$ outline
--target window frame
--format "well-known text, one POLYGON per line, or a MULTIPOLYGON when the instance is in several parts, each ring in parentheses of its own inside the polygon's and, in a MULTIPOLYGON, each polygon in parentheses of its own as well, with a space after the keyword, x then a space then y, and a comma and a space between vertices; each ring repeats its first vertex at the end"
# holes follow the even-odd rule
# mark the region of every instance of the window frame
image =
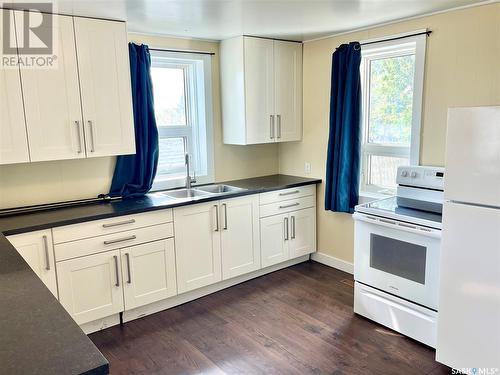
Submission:
MULTIPOLYGON (((362 133, 361 158, 360 196, 377 198, 395 194, 395 189, 385 187, 373 184, 369 184, 370 166, 369 160, 372 155, 378 156, 401 157, 408 158, 410 165, 419 165, 421 133, 422 111, 426 42, 426 34, 407 37, 405 35, 419 33, 427 30, 419 30, 408 33, 387 37, 387 39, 402 38, 395 40, 381 41, 361 48, 362 58, 360 67, 362 98, 362 133), (370 92, 366 87, 370 88, 370 63, 375 60, 415 54, 415 65, 413 89, 411 132, 410 146, 401 146, 368 142, 369 130, 369 114, 370 92)), ((360 43, 367 43, 375 40, 367 40, 360 43)))
MULTIPOLYGON (((180 125, 162 126, 158 124, 159 139, 166 138, 183 138, 185 147, 191 158, 190 169, 193 177, 193 170, 196 174, 197 184, 213 183, 214 179, 213 114, 212 67, 211 56, 207 54, 155 50, 151 52, 151 67, 180 68, 184 70, 185 84, 184 82, 185 92, 186 125, 180 125)), ((156 191, 177 188, 185 186, 185 167, 182 175, 175 173, 169 176, 157 174, 153 183, 152 191, 156 191)))

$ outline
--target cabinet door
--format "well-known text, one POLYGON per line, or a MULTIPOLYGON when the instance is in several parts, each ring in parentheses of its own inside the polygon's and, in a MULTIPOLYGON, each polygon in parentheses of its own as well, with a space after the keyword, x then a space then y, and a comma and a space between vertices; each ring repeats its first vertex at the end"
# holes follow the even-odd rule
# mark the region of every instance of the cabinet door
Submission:
POLYGON ((221 201, 220 209, 221 217, 221 240, 222 262, 222 275, 224 280, 260 269, 260 239, 259 216, 259 199, 258 195, 253 195, 221 201))
MULTIPOLYGON (((85 158, 80 96, 78 78, 77 61, 73 25, 73 18, 69 16, 54 16, 58 18, 53 31, 58 44, 57 60, 58 68, 50 69, 21 68, 21 74, 31 161, 40 161, 85 158)), ((16 11, 16 20, 21 20, 23 16, 23 11, 16 11)), ((23 37, 17 29, 18 38, 23 37)))
POLYGON ((260 219, 261 245, 261 251, 262 267, 266 267, 289 260, 289 227, 288 229, 289 217, 287 213, 282 215, 276 215, 260 219))
POLYGON ((290 259, 309 254, 316 250, 316 208, 309 208, 290 213, 290 230, 289 255, 290 259))
MULTIPOLYGON (((0 164, 9 164, 14 163, 29 162, 29 157, 24 112, 19 69, 6 69, 0 69, 0 164)), ((0 40, 4 40, 3 27, 4 18, 9 15, 8 19, 13 21, 12 11, 0 9, 0 40)), ((3 54, 0 49, 0 58, 3 58, 3 54)), ((11 22, 11 30, 13 30, 13 22, 11 22)))
POLYGON ((276 102, 276 110, 277 142, 294 141, 299 141, 302 137, 302 44, 292 42, 274 41, 275 98, 276 102))
POLYGON ((135 137, 132 110, 131 85, 126 27, 125 22, 118 22, 75 17, 75 34, 79 68, 87 157, 94 157, 135 153, 135 137))
POLYGON ((45 230, 34 232, 10 236, 9 235, 8 239, 32 269, 57 299, 58 296, 57 291, 56 276, 53 247, 52 236, 50 230, 45 230))
POLYGON ((124 310, 120 260, 120 251, 116 250, 56 263, 57 269, 59 293, 61 303, 78 324, 82 324, 118 313, 124 310))
POLYGON ((276 117, 270 118, 275 115, 274 90, 274 71, 273 40, 254 38, 244 38, 245 91, 247 139, 246 144, 259 143, 266 143, 275 142, 276 131, 274 129, 276 117))
POLYGON ((220 234, 221 227, 218 212, 218 202, 210 202, 212 203, 200 204, 174 209, 174 216, 177 280, 178 292, 182 293, 215 283, 221 280, 221 257, 220 234))
POLYGON ((125 309, 128 310, 173 296, 177 294, 175 267, 174 240, 172 238, 164 240, 152 242, 128 248, 121 249, 122 274, 122 278, 124 285, 124 297, 125 309))

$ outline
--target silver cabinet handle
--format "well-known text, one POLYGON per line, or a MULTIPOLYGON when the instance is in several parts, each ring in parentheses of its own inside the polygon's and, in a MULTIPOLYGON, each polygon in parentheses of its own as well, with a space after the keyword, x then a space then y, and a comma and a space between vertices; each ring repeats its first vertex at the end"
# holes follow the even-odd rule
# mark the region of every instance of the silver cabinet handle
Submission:
POLYGON ((296 235, 295 237, 295 216, 291 216, 291 224, 292 228, 291 233, 291 239, 295 239, 296 235))
POLYGON ((129 236, 117 239, 112 240, 108 240, 104 241, 104 245, 114 244, 117 243, 126 241, 133 240, 137 238, 136 235, 132 235, 130 236, 129 236))
POLYGON ((223 229, 226 230, 228 229, 227 211, 227 204, 226 205, 225 203, 221 205, 224 207, 224 225, 223 229))
POLYGON ((119 277, 118 256, 117 258, 116 254, 115 256, 113 256, 115 264, 116 281, 115 286, 118 287, 120 286, 119 277))
POLYGON ((288 217, 285 217, 284 220, 284 239, 285 241, 289 239, 289 234, 288 221, 288 217))
POLYGON ((288 208, 300 205, 300 204, 301 203, 298 202, 294 203, 286 205, 280 205, 279 208, 280 209, 288 208))
POLYGON ((82 153, 82 146, 80 130, 80 123, 77 119, 74 123, 76 125, 77 135, 78 148, 77 153, 82 153))
POLYGON ((90 120, 88 120, 89 129, 91 141, 91 152, 95 152, 95 146, 94 135, 93 122, 90 120))
POLYGON ((45 268, 46 270, 50 270, 50 261, 49 252, 48 239, 46 235, 43 235, 43 240, 45 256, 46 264, 45 268))
POLYGON ((113 227, 123 225, 135 223, 135 219, 131 219, 127 220, 118 222, 102 224, 102 227, 105 228, 113 227))
POLYGON ((219 230, 219 214, 218 205, 214 205, 215 210, 216 226, 215 230, 214 231, 218 232, 219 230))
POLYGON ((270 138, 273 139, 274 139, 275 136, 274 131, 274 115, 270 115, 270 138))
POLYGON ((278 134, 277 138, 281 138, 281 115, 278 114, 277 117, 277 122, 278 134))
POLYGON ((295 191, 283 192, 279 193, 279 196, 284 196, 296 194, 300 193, 300 190, 293 190, 295 191))
POLYGON ((130 284, 131 284, 131 276, 130 259, 130 255, 129 253, 125 253, 126 260, 127 266, 127 273, 128 279, 127 283, 130 284))

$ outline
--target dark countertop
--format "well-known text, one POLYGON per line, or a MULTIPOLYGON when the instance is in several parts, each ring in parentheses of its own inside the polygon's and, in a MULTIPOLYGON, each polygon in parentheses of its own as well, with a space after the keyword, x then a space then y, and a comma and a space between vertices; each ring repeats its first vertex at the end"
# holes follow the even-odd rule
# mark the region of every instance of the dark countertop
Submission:
POLYGON ((3 235, 0 234, 0 361, 1 374, 109 374, 109 363, 105 358, 41 281, 3 235))
POLYGON ((109 374, 109 363, 8 241, 4 235, 15 234, 117 216, 162 209, 288 188, 320 183, 322 180, 282 175, 273 175, 261 177, 223 182, 229 185, 249 189, 242 192, 206 197, 191 201, 177 201, 157 193, 138 198, 80 205, 12 215, 0 217, 0 366, 2 374, 109 374))
POLYGON ((315 179, 284 175, 272 175, 260 177, 222 182, 220 183, 242 188, 247 190, 229 194, 210 196, 183 201, 170 198, 160 193, 152 193, 142 197, 104 202, 82 204, 63 208, 50 209, 36 212, 17 214, 0 217, 0 234, 9 235, 67 225, 106 218, 176 207, 193 204, 264 192, 321 183, 321 179, 315 179))

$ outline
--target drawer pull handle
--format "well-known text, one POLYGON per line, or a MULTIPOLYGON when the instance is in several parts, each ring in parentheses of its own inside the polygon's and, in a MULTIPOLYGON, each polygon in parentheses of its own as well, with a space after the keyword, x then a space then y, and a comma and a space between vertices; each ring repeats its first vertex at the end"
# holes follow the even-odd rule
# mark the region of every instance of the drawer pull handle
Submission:
POLYGON ((228 225, 227 210, 227 204, 226 203, 222 204, 222 205, 224 209, 224 225, 223 229, 226 230, 228 229, 228 225))
POLYGON ((296 236, 295 231, 295 216, 291 216, 291 222, 292 230, 291 239, 295 239, 296 236))
POLYGON ((114 244, 117 243, 126 241, 133 240, 137 238, 136 235, 132 235, 127 237, 111 240, 108 240, 104 241, 104 245, 114 244))
POLYGON ((118 287, 120 286, 119 275, 118 257, 115 255, 114 257, 113 255, 115 265, 116 279, 116 281, 115 286, 118 287))
POLYGON ((285 241, 289 240, 289 230, 288 219, 286 216, 284 219, 284 239, 285 241))
POLYGON ((48 272, 50 269, 50 259, 49 254, 48 239, 46 235, 43 236, 43 241, 45 254, 46 266, 45 268, 48 272))
POLYGON ((219 231, 219 209, 218 205, 214 205, 215 211, 216 226, 214 231, 217 232, 219 231))
POLYGON ((131 284, 131 276, 130 259, 130 255, 129 253, 125 253, 127 265, 127 268, 128 284, 131 284))
POLYGON ((292 191, 279 193, 279 196, 284 196, 291 195, 295 194, 300 193, 300 190, 296 190, 292 191))
POLYGON ((288 208, 300 205, 300 204, 301 203, 298 202, 294 203, 286 205, 280 205, 279 208, 280 209, 288 208))
POLYGON ((110 223, 102 224, 103 229, 104 228, 108 228, 123 225, 135 223, 135 219, 131 219, 129 220, 122 221, 120 222, 110 223))

